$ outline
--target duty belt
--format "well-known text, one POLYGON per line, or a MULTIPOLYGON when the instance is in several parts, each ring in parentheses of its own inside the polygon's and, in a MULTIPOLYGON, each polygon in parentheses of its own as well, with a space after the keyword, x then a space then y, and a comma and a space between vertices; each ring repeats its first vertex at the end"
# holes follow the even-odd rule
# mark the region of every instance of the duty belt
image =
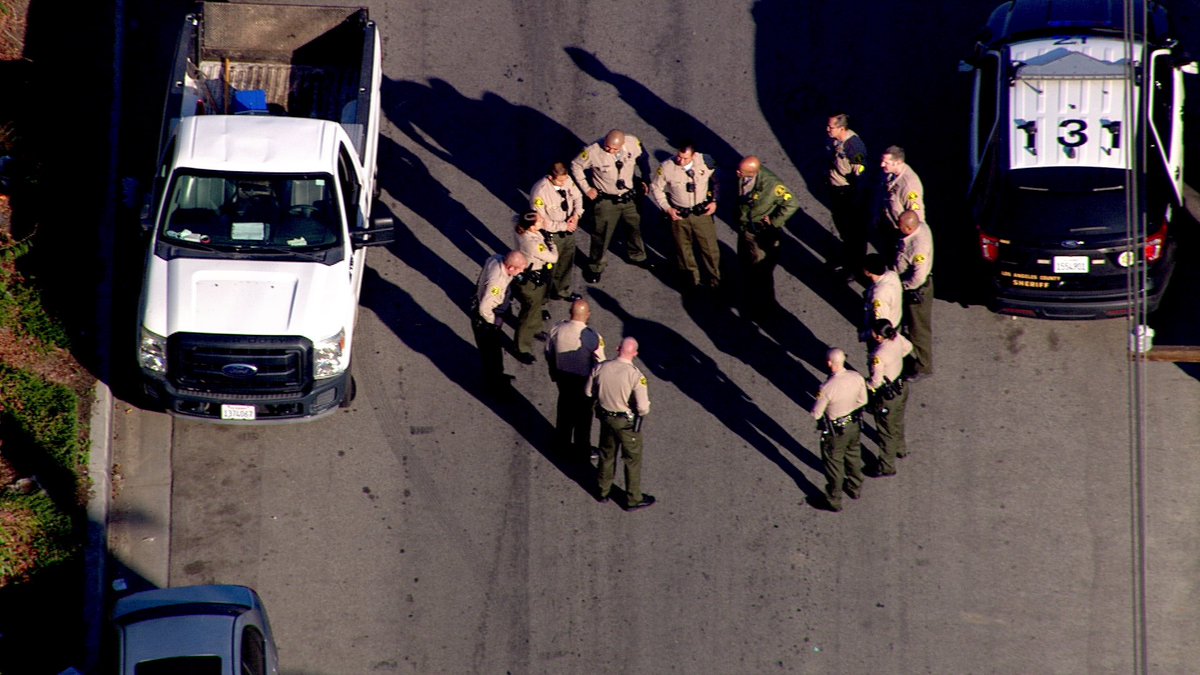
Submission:
POLYGON ((626 412, 614 412, 598 407, 596 409, 599 414, 608 417, 623 417, 631 420, 633 416, 632 413, 626 412))
POLYGON ((623 204, 632 201, 634 194, 634 190, 629 190, 619 195, 601 192, 598 196, 598 199, 610 201, 616 204, 623 204))
POLYGON ((844 428, 851 423, 859 423, 861 420, 861 410, 856 410, 853 412, 844 416, 830 419, 831 424, 836 428, 844 428))
POLYGON ((556 231, 554 232, 550 232, 551 235, 559 237, 565 237, 572 233, 565 231, 556 231))
POLYGON ((699 216, 704 215, 708 207, 712 202, 712 200, 707 200, 692 207, 682 206, 677 206, 671 203, 671 208, 684 216, 693 215, 699 216))

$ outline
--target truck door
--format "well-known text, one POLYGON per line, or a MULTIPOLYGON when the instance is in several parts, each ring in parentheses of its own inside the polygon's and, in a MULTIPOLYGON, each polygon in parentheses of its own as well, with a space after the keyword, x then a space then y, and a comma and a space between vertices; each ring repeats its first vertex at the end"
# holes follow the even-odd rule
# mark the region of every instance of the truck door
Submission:
MULTIPOLYGON (((350 232, 367 228, 366 196, 363 189, 363 177, 358 174, 358 165, 353 159, 352 149, 342 143, 339 147, 338 180, 342 195, 346 222, 350 232)), ((350 271, 352 284, 356 299, 359 295, 365 258, 365 253, 363 247, 353 248, 347 238, 347 245, 351 247, 350 271)))
POLYGON ((968 189, 974 189, 974 182, 984 161, 984 157, 993 143, 999 117, 1000 87, 1000 54, 993 51, 984 53, 974 64, 973 108, 975 113, 971 118, 970 151, 971 184, 968 189))

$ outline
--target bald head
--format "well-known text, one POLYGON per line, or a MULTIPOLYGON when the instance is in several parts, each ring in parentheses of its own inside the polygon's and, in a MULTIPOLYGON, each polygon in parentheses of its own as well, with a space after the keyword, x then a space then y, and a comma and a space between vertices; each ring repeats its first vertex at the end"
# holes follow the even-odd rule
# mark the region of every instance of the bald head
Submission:
POLYGON ((587 322, 590 316, 590 304, 585 300, 581 298, 573 301, 570 307, 570 319, 578 321, 587 322))
POLYGON ((844 369, 845 363, 845 355, 844 351, 838 348, 832 348, 827 351, 827 363, 832 373, 837 373, 844 369))
POLYGON ((639 343, 634 337, 625 337, 621 342, 618 351, 618 358, 631 361, 638 353, 639 343))
POLYGON ((761 161, 755 156, 747 156, 740 163, 737 171, 738 175, 744 177, 753 177, 757 175, 761 169, 761 161))
POLYGON ((906 210, 899 216, 897 225, 898 229, 906 236, 910 235, 917 230, 921 222, 920 217, 914 210, 906 210))
POLYGON ((620 130, 614 129, 609 131, 604 140, 605 151, 614 152, 618 151, 623 147, 625 140, 625 134, 620 130))
POLYGON ((510 276, 514 276, 525 270, 528 265, 528 261, 525 255, 519 251, 511 251, 504 257, 504 265, 506 270, 510 276))

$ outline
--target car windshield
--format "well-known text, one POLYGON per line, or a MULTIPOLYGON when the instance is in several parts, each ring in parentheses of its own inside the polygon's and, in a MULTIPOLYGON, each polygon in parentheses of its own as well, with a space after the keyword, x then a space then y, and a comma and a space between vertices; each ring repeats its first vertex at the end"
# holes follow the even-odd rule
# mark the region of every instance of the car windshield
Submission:
POLYGON ((1039 168, 1010 171, 999 208, 1002 214, 997 234, 1032 238, 1115 234, 1125 230, 1126 196, 1123 172, 1119 170, 1082 168, 1073 168, 1068 170, 1039 168))
POLYGON ((185 171, 174 176, 159 235, 162 240, 181 247, 207 250, 220 249, 269 252, 314 251, 329 248, 340 243, 339 211, 336 207, 332 178, 325 174, 286 175, 270 174, 221 174, 185 171))

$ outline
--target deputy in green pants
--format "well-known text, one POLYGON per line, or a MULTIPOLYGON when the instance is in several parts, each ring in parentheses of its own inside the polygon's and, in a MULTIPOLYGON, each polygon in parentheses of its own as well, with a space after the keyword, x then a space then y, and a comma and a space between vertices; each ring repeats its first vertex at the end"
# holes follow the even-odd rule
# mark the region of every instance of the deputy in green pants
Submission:
POLYGON ((632 362, 638 353, 638 342, 633 337, 627 337, 621 342, 616 359, 604 362, 597 366, 585 385, 585 391, 596 400, 596 415, 600 421, 600 447, 596 499, 602 503, 607 503, 614 478, 617 450, 621 450, 625 468, 626 510, 634 510, 647 507, 656 502, 655 498, 641 491, 642 435, 639 422, 649 411, 647 380, 632 362))

